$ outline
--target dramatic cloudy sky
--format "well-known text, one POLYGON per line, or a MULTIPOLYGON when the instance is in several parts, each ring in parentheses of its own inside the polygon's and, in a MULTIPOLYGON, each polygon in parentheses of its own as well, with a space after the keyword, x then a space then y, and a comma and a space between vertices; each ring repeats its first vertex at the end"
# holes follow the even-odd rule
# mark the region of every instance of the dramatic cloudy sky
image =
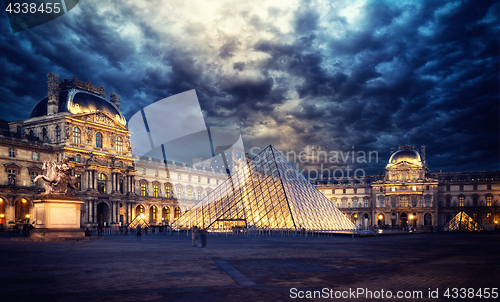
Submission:
POLYGON ((107 93, 115 92, 121 96, 123 114, 128 119, 141 108, 170 95, 196 88, 207 125, 231 127, 241 131, 246 149, 261 148, 271 144, 281 151, 303 151, 308 146, 325 151, 378 151, 379 163, 350 165, 365 169, 367 173, 376 173, 384 167, 392 148, 406 143, 405 133, 410 133, 411 144, 426 145, 428 163, 432 171, 463 171, 499 169, 499 1, 216 1, 111 1, 85 0, 64 16, 43 25, 13 34, 5 12, 0 13, 0 109, 4 120, 24 119, 28 116, 30 108, 46 94, 46 73, 53 72, 64 78, 76 77, 106 88, 107 93))

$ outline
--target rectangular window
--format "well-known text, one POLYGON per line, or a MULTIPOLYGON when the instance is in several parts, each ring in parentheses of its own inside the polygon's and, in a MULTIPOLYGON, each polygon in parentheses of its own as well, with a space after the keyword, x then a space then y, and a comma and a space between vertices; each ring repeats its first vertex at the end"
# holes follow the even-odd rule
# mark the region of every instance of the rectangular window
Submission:
POLYGON ((187 194, 188 192, 188 198, 187 196, 188 200, 190 200, 192 199, 192 191, 189 187, 187 194))
POLYGON ((491 190, 491 184, 488 184, 487 186, 487 190, 491 190))
POLYGON ((202 191, 198 191, 198 200, 201 200, 202 195, 202 191))
POLYGON ((369 207, 369 200, 365 199, 364 202, 364 207, 367 208, 369 207))
POLYGON ((464 198, 465 197, 461 196, 459 198, 459 206, 462 207, 464 206, 464 198))
POLYGON ((38 186, 38 184, 34 182, 34 180, 38 175, 38 173, 36 172, 32 172, 30 173, 31 179, 31 185, 34 186, 38 186))
POLYGON ((491 196, 487 196, 486 199, 486 206, 491 207, 492 205, 492 198, 491 196))
POLYGON ((430 196, 426 196, 425 199, 425 205, 426 207, 430 207, 431 205, 431 198, 430 196))
POLYGON ((8 174, 8 184, 11 185, 15 185, 16 183, 16 170, 7 169, 9 170, 7 170, 8 174))
POLYGON ((159 187, 158 185, 154 185, 153 190, 154 190, 153 193, 154 193, 153 197, 159 197, 159 187))
POLYGON ((207 183, 210 184, 210 178, 207 178, 207 183))
POLYGON ((177 199, 181 199, 181 189, 179 188, 177 188, 177 199))
POLYGON ((15 150, 14 148, 9 148, 9 157, 15 157, 15 153, 16 155, 15 150))
POLYGON ((141 196, 146 196, 146 183, 145 185, 144 183, 140 185, 141 187, 141 196))
POLYGON ((417 196, 412 196, 412 206, 415 207, 417 206, 417 196))
POLYGON ((403 196, 400 201, 401 205, 401 207, 408 207, 408 198, 405 196, 403 196))
POLYGON ((32 154, 32 160, 37 161, 38 161, 38 152, 33 151, 32 154))

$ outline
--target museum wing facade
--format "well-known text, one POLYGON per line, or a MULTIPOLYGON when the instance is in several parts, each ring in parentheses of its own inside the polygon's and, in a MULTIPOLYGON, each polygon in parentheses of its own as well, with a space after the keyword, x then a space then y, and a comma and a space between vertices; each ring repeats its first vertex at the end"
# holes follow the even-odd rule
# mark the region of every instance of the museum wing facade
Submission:
POLYGON ((228 178, 226 172, 215 170, 211 167, 172 162, 166 162, 162 159, 147 157, 137 157, 132 154, 131 137, 126 121, 120 110, 120 97, 112 92, 108 101, 103 87, 97 87, 76 79, 60 81, 57 75, 49 73, 47 81, 48 92, 46 97, 37 103, 26 120, 10 122, 1 121, 0 144, 0 224, 9 228, 30 221, 33 216, 33 201, 35 196, 43 192, 43 180, 34 183, 34 178, 42 172, 44 161, 58 162, 69 156, 72 173, 78 180, 78 189, 75 194, 83 201, 81 216, 82 227, 127 225, 132 219, 141 214, 150 225, 161 225, 171 223, 228 178))
POLYGON ((430 230, 437 231, 452 219, 457 213, 464 211, 472 218, 489 230, 497 229, 500 216, 499 200, 500 196, 500 171, 446 172, 430 173, 425 157, 425 147, 421 148, 420 153, 414 146, 406 145, 392 151, 385 169, 385 174, 366 177, 362 179, 350 178, 321 179, 312 181, 317 188, 327 197, 354 223, 362 230, 383 229, 407 229, 430 230))

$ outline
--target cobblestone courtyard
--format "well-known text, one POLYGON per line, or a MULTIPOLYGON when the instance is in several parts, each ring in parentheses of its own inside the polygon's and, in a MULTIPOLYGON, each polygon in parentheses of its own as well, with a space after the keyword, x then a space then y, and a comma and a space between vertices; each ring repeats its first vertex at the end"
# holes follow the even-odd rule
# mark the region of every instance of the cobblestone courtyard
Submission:
MULTIPOLYGON (((140 238, 133 236, 106 236, 104 240, 61 242, 11 242, 9 238, 0 238, 0 254, 2 265, 0 284, 2 301, 231 301, 292 301, 290 289, 295 287, 297 295, 328 288, 330 294, 361 290, 372 291, 372 298, 366 295, 336 299, 342 301, 453 301, 460 300, 442 296, 447 288, 500 288, 500 234, 484 235, 437 233, 352 238, 339 236, 325 237, 270 237, 209 235, 207 249, 192 246, 190 237, 185 234, 168 236, 158 234, 144 235, 140 238), (407 294, 422 291, 422 298, 381 298, 381 290, 391 292, 394 297, 399 290, 407 294), (429 290, 439 290, 437 299, 429 299, 429 290)), ((475 296, 464 301, 478 300, 475 296)))

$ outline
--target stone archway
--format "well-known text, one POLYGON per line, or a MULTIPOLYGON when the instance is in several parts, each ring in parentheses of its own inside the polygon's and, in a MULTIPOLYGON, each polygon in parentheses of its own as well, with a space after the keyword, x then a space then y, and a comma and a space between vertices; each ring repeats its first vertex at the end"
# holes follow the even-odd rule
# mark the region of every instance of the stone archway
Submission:
POLYGON ((406 228, 408 225, 408 215, 405 213, 401 213, 400 216, 400 224, 401 228, 406 228))
POLYGON ((106 226, 110 226, 110 215, 109 206, 104 202, 100 202, 97 206, 97 221, 99 226, 102 227, 106 226))

